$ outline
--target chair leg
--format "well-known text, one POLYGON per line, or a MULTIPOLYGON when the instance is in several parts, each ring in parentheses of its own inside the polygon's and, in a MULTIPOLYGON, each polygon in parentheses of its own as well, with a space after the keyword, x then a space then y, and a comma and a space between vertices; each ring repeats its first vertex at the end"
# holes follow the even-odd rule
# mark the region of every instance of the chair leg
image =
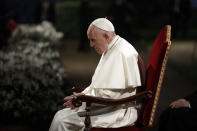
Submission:
POLYGON ((84 124, 85 122, 85 127, 84 131, 90 131, 91 127, 91 123, 90 114, 91 107, 91 103, 87 102, 86 103, 86 113, 85 120, 84 124))

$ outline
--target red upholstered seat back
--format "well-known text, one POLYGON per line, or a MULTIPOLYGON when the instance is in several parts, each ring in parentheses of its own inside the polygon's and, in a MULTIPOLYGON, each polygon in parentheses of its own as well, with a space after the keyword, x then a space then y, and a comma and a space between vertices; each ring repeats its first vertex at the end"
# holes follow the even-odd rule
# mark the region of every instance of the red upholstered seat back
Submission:
POLYGON ((146 90, 151 90, 153 94, 153 97, 142 106, 142 112, 140 120, 141 123, 146 126, 152 126, 156 109, 158 101, 162 83, 165 70, 165 68, 168 56, 168 51, 170 47, 170 26, 165 26, 160 32, 155 40, 152 48, 150 53, 146 68, 146 90))

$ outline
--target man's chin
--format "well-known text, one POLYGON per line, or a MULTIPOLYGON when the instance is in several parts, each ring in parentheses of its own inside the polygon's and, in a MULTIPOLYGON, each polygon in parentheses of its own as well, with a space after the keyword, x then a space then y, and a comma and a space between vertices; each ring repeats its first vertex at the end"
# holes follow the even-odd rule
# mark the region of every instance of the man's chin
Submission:
POLYGON ((98 50, 94 50, 99 54, 102 54, 102 52, 98 50))

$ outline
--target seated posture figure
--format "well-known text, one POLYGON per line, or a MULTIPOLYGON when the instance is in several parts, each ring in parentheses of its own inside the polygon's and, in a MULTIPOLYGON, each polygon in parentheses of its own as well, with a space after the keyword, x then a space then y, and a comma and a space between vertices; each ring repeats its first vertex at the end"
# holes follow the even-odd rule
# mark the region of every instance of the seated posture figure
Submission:
MULTIPOLYGON (((87 33, 88 38, 90 42, 90 46, 94 48, 98 54, 102 54, 101 58, 93 75, 91 84, 83 91, 80 93, 74 93, 73 95, 63 98, 67 101, 62 106, 67 107, 57 112, 54 117, 49 131, 80 131, 84 129, 84 121, 83 112, 85 107, 84 102, 81 107, 76 108, 72 103, 72 99, 76 96, 83 95, 87 95, 100 97, 105 98, 112 98, 116 99, 127 97, 136 94, 136 89, 134 88, 141 85, 140 73, 138 66, 138 54, 134 47, 124 39, 119 36, 115 34, 115 30, 113 25, 110 21, 105 18, 98 18, 91 23, 88 28, 87 33)), ((137 111, 135 107, 131 105, 129 106, 107 106, 95 105, 92 109, 91 113, 95 114, 92 118, 91 116, 92 127, 111 128, 121 127, 131 125, 137 120, 137 111)))
POLYGON ((197 129, 197 91, 195 91, 195 92, 183 98, 177 100, 171 103, 169 108, 166 109, 161 115, 159 121, 159 131, 184 131, 189 130, 187 131, 192 131, 197 129))

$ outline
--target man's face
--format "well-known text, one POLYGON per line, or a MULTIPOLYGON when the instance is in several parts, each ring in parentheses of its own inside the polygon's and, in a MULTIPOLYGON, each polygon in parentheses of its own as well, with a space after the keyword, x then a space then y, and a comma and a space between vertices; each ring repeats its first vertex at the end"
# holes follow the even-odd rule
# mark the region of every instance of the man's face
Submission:
POLYGON ((95 27, 93 27, 95 26, 91 27, 90 32, 89 30, 88 38, 90 42, 90 46, 93 47, 98 54, 102 54, 103 53, 107 50, 108 46, 107 38, 104 33, 100 31, 95 27))

